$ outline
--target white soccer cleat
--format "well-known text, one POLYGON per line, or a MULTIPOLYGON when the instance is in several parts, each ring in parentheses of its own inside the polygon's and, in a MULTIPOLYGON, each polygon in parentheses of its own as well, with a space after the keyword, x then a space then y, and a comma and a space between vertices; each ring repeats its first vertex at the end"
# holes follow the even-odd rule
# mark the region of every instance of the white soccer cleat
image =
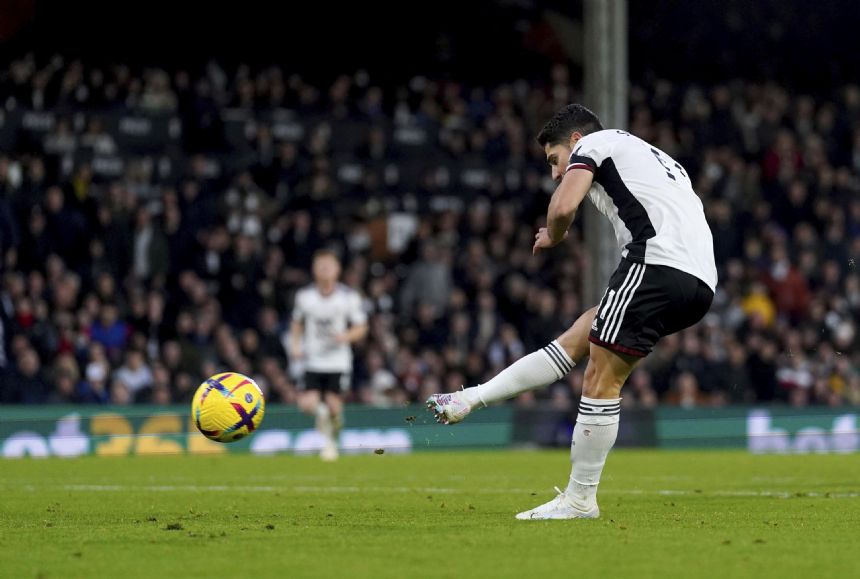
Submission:
POLYGON ((583 519, 594 519, 598 518, 600 513, 597 504, 589 505, 581 505, 586 509, 579 508, 567 494, 556 487, 555 488, 558 494, 555 498, 546 503, 528 511, 518 513, 515 518, 519 520, 546 520, 583 519))
POLYGON ((327 441, 320 453, 320 458, 325 462, 332 462, 336 461, 339 457, 339 453, 336 442, 331 441, 327 441))
POLYGON ((434 415, 437 422, 448 425, 460 422, 471 412, 471 407, 464 399, 460 391, 448 394, 434 394, 429 397, 426 402, 426 406, 434 415))

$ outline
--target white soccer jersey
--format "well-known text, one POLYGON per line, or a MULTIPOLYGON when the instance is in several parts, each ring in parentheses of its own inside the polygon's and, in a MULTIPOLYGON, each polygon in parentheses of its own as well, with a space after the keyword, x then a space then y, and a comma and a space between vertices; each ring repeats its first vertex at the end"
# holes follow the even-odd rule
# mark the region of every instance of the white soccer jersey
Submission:
POLYGON ((297 291, 292 318, 303 323, 304 327, 303 341, 305 369, 312 372, 343 373, 352 372, 352 345, 335 343, 334 336, 347 330, 350 325, 361 325, 368 322, 359 293, 345 285, 339 283, 333 292, 327 296, 322 294, 314 284, 297 291))
POLYGON ((625 131, 608 129, 586 135, 578 141, 571 155, 568 169, 586 168, 594 173, 594 181, 588 195, 598 210, 611 220, 623 256, 633 262, 669 266, 693 275, 715 290, 717 279, 712 235, 706 220, 701 201, 694 191, 689 178, 682 166, 664 152, 625 131))

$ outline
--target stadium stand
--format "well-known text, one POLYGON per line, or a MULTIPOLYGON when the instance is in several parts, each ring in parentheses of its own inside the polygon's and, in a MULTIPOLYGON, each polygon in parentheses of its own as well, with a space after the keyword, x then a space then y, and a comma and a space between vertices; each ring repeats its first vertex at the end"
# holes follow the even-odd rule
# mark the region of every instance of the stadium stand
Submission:
MULTIPOLYGON (((278 68, 223 67, 213 61, 202 73, 123 66, 92 68, 58 56, 44 61, 28 55, 13 62, 0 79, 0 94, 8 95, 0 113, 0 241, 3 265, 0 403, 187 402, 201 379, 225 367, 257 377, 273 401, 294 402, 295 388, 282 340, 296 289, 307 283, 310 257, 320 247, 334 248, 345 260, 344 281, 365 294, 372 333, 358 351, 353 400, 380 406, 423 400, 428 393, 479 382, 551 338, 587 307, 578 293, 581 272, 591 265, 579 239, 553 251, 552 259, 531 256, 532 239, 553 187, 534 136, 544 120, 561 104, 580 99, 564 67, 554 67, 542 85, 520 81, 489 87, 415 77, 407 86, 379 86, 366 72, 341 76, 325 87, 278 68)), ((773 401, 796 405, 860 404, 859 347, 860 281, 853 256, 860 254, 860 88, 849 84, 827 95, 791 94, 776 84, 741 82, 701 85, 652 80, 631 90, 630 131, 654 143, 685 164, 705 205, 715 238, 721 283, 712 312, 697 327, 664 340, 632 377, 623 403, 646 408, 661 403, 694 406, 773 401)), ((583 375, 579 368, 546 392, 519 398, 519 405, 544 401, 564 408, 577 396, 583 375)))

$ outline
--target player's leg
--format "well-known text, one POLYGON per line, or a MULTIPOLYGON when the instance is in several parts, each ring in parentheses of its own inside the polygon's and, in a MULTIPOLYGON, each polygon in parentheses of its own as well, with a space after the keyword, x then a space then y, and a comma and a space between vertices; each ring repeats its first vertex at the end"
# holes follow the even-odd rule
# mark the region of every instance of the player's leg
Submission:
POLYGON ((517 519, 550 519, 595 518, 600 515, 596 499, 596 491, 606 458, 617 437, 620 412, 620 392, 622 386, 640 358, 646 355, 659 337, 659 333, 650 314, 654 303, 667 302, 666 298, 651 281, 642 288, 646 266, 623 260, 611 278, 589 330, 589 361, 584 375, 583 390, 571 445, 572 472, 566 489, 548 503, 517 515, 517 519))
POLYGON ((321 399, 321 396, 319 390, 313 389, 307 389, 307 386, 304 391, 299 392, 297 398, 297 405, 300 410, 307 415, 316 416, 321 399))
POLYGON ((333 421, 342 422, 342 418, 344 402, 339 392, 331 391, 327 391, 325 394, 325 403, 328 407, 333 420, 333 421))
POLYGON ((590 351, 589 363, 586 369, 578 414, 572 438, 571 449, 572 470, 566 492, 571 501, 579 510, 586 511, 597 509, 596 492, 607 456, 616 441, 620 419, 621 388, 635 367, 642 358, 612 351, 592 343, 590 351))
POLYGON ((427 406, 436 416, 437 421, 448 424, 459 422, 474 409, 486 406, 492 403, 514 397, 523 392, 546 386, 561 379, 575 366, 576 362, 588 354, 589 346, 588 338, 597 308, 595 307, 583 313, 569 329, 557 339, 541 349, 519 359, 486 383, 454 393, 433 395, 427 401, 427 406))
POLYGON ((332 452, 325 450, 331 446, 332 433, 334 427, 329 406, 324 398, 328 388, 328 375, 324 373, 312 372, 305 372, 303 380, 303 391, 299 393, 297 404, 302 412, 315 417, 315 428, 323 437, 325 441, 321 450, 321 457, 325 459, 327 454, 332 452))
POLYGON ((705 284, 689 274, 663 266, 650 266, 623 262, 610 281, 609 288, 601 303, 589 336, 591 342, 589 364, 585 371, 583 391, 571 446, 572 471, 567 488, 547 504, 517 515, 521 519, 549 519, 596 518, 599 514, 596 493, 606 458, 617 437, 620 416, 621 388, 640 359, 648 354, 661 337, 693 325, 704 316, 711 304, 713 293, 705 284))
POLYGON ((714 294, 705 284, 693 276, 668 267, 637 264, 629 267, 628 283, 621 286, 614 304, 601 309, 589 337, 591 342, 589 362, 585 372, 582 395, 571 444, 572 471, 565 493, 572 505, 580 512, 598 512, 596 494, 605 461, 616 440, 620 419, 621 388, 638 362, 651 351, 661 337, 691 326, 700 320, 709 309, 714 294))
POLYGON ((344 424, 344 401, 351 390, 352 386, 352 372, 344 372, 336 375, 335 381, 329 391, 330 396, 325 399, 330 402, 329 405, 334 418, 335 436, 338 438, 344 424))
POLYGON ((522 520, 541 519, 596 518, 600 515, 596 497, 596 491, 607 456, 617 437, 620 412, 620 392, 624 383, 641 358, 614 352, 592 343, 584 378, 583 391, 571 444, 572 470, 567 488, 554 499, 534 509, 520 513, 515 517, 522 520))
POLYGON ((589 354, 590 344, 588 338, 598 307, 594 306, 582 314, 574 323, 571 327, 560 336, 556 340, 574 362, 577 362, 589 354))
POLYGON ((328 408, 330 419, 330 427, 325 434, 326 436, 326 443, 320 456, 325 460, 336 460, 339 454, 338 449, 338 440, 343 424, 343 400, 339 391, 333 390, 329 388, 324 392, 324 403, 328 408))

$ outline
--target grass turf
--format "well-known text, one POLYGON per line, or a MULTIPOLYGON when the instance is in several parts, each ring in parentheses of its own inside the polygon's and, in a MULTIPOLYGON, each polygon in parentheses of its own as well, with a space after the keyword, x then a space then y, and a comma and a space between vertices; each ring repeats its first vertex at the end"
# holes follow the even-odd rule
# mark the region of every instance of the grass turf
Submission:
POLYGON ((253 456, 101 458, 0 461, 0 577, 351 577, 523 577, 587 575, 595 577, 857 577, 856 545, 860 532, 860 459, 851 455, 754 456, 739 452, 617 451, 611 455, 600 493, 602 519, 595 521, 516 522, 512 515, 552 498, 552 486, 567 480, 567 453, 513 451, 354 456, 327 465, 314 458, 253 456))

